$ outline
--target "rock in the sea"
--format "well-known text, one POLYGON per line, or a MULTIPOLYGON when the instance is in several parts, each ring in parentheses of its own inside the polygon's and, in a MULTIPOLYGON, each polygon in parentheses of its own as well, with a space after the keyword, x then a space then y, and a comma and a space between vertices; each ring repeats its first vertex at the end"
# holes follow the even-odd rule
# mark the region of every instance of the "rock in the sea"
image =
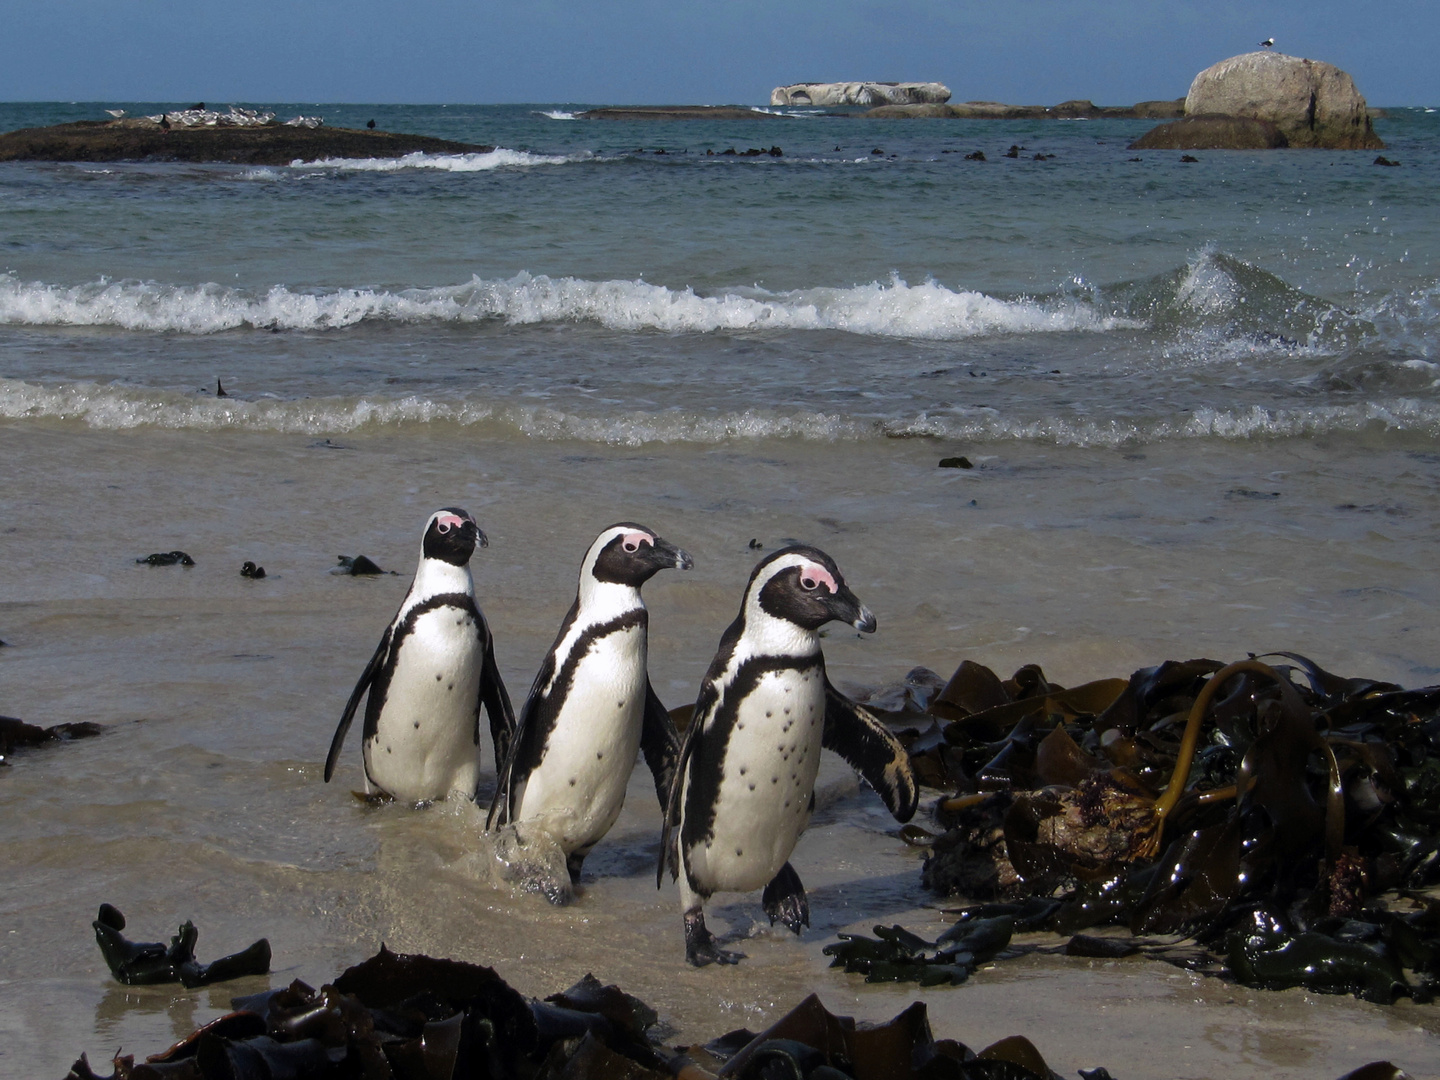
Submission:
POLYGON ((1343 149, 1384 149, 1384 143, 1375 135, 1365 101, 1348 74, 1331 64, 1268 51, 1257 51, 1226 59, 1200 72, 1193 81, 1185 102, 1185 116, 1222 115, 1268 121, 1283 133, 1289 146, 1343 149))
POLYGON ((771 106, 875 106, 891 104, 903 105, 947 102, 952 94, 949 88, 937 82, 909 83, 881 82, 841 82, 837 83, 805 83, 776 87, 772 92, 770 102, 771 106))
POLYGON ((297 159, 308 161, 325 158, 397 158, 411 153, 458 154, 493 151, 494 147, 461 143, 426 136, 273 122, 186 125, 178 121, 182 113, 161 114, 159 123, 147 117, 129 117, 106 121, 84 121, 0 133, 0 161, 155 161, 216 162, 252 165, 286 165, 297 159), (173 125, 166 116, 178 119, 173 125))
POLYGON ((897 104, 877 106, 864 114, 867 118, 905 119, 910 118, 1002 119, 1065 119, 1166 118, 1182 116, 1184 100, 1142 102, 1132 106, 1097 106, 1085 98, 1062 102, 1053 106, 1008 104, 990 101, 973 101, 961 103, 937 103, 906 105, 897 104))
POLYGON ((1283 148, 1289 144, 1285 135, 1276 124, 1268 120, 1224 115, 1204 115, 1185 118, 1155 127, 1130 145, 1129 149, 1176 149, 1185 150, 1208 149, 1262 149, 1283 148))

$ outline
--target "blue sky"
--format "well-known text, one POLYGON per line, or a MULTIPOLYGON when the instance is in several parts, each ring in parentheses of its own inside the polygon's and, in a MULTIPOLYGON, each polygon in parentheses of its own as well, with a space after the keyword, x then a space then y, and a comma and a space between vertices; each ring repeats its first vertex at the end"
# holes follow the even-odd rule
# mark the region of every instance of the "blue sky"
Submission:
POLYGON ((833 0, 812 4, 743 0, 711 0, 707 4, 654 0, 522 0, 506 3, 477 0, 137 0, 124 4, 85 0, 10 0, 0 13, 0 100, 398 102, 765 103, 774 85, 805 80, 941 80, 958 100, 986 99, 1043 105, 1078 97, 1109 105, 1182 96, 1196 71, 1274 35, 1279 51, 1330 61, 1350 72, 1373 105, 1440 104, 1440 5, 1431 0, 1286 3, 1227 0, 1013 0, 978 4, 941 0, 833 0))

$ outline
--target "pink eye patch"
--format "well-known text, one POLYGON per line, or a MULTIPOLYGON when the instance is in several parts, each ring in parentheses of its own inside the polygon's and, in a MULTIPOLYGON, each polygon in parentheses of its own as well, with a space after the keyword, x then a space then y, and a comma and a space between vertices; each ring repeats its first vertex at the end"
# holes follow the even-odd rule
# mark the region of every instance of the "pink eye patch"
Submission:
POLYGON ((814 589, 823 584, 832 595, 838 593, 838 585, 833 576, 824 568, 814 564, 803 564, 800 568, 800 578, 802 586, 807 589, 814 589))
POLYGON ((623 535, 622 540, 623 547, 628 551, 633 552, 638 550, 641 544, 653 545, 653 539, 649 534, 636 531, 632 531, 623 535))
POLYGON ((452 528, 460 528, 466 523, 466 519, 454 514, 442 514, 437 517, 436 522, 438 531, 442 533, 446 533, 452 528))

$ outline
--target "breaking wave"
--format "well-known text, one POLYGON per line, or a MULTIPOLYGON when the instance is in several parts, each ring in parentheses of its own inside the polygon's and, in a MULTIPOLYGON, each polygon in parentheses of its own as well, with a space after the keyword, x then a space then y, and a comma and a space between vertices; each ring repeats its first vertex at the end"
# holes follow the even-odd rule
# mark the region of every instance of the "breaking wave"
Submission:
POLYGON ((391 172, 416 169, 456 172, 481 172, 504 168, 567 164, 579 161, 593 160, 593 155, 586 153, 571 155, 544 155, 498 147, 490 151, 460 154, 439 154, 415 152, 396 158, 330 158, 307 161, 298 158, 290 164, 292 169, 324 169, 340 171, 391 172))
POLYGON ((359 289, 301 291, 278 285, 263 293, 213 284, 190 286, 106 279, 73 287, 21 281, 13 275, 0 275, 0 325, 108 326, 131 330, 204 334, 243 328, 308 330, 339 329, 367 321, 468 323, 496 319, 516 324, 587 322, 613 329, 694 332, 765 330, 826 330, 866 335, 935 340, 955 340, 983 335, 1102 331, 1142 324, 1103 311, 1088 298, 1002 299, 973 291, 948 289, 934 282, 911 286, 899 278, 850 288, 815 288, 773 294, 759 289, 725 291, 709 296, 642 282, 520 275, 504 280, 475 279, 460 285, 398 291, 359 289))
POLYGON ((154 429, 269 432, 313 436, 433 427, 469 430, 484 437, 585 442, 633 446, 652 444, 715 444, 736 440, 793 439, 834 443, 927 437, 976 443, 1025 442, 1109 448, 1194 439, 1242 440, 1304 437, 1370 430, 1408 431, 1440 436, 1440 403, 1402 397, 1347 405, 1282 408, 1203 409, 1179 416, 1110 420, 1075 417, 1017 418, 983 406, 886 418, 790 409, 620 411, 592 416, 546 406, 454 399, 359 397, 242 400, 116 384, 76 383, 45 385, 0 378, 0 419, 71 422, 102 430, 154 429))

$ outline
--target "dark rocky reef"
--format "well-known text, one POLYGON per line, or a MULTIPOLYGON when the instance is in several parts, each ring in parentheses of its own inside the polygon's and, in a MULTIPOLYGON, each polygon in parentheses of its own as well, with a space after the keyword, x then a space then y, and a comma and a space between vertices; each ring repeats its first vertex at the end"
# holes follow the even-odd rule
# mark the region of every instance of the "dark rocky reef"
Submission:
POLYGON ((1131 106, 1096 106, 1090 100, 1068 100, 1053 106, 1027 105, 1013 105, 987 101, 879 106, 860 115, 871 118, 1039 119, 1091 119, 1122 118, 1163 119, 1182 116, 1184 112, 1184 99, 1141 102, 1131 106))
POLYGON ((109 121, 81 121, 41 128, 23 129, 0 134, 0 160, 113 162, 130 161, 208 162, 253 165, 286 165, 298 159, 345 158, 393 158, 416 152, 449 154, 487 152, 494 148, 417 135, 321 126, 312 128, 275 123, 253 126, 225 126, 167 127, 144 118, 127 118, 109 121))
POLYGON ((1274 122, 1254 118, 1222 115, 1204 115, 1185 118, 1157 126, 1129 145, 1129 149, 1170 149, 1187 150, 1234 149, 1245 150, 1283 148, 1291 145, 1285 135, 1274 122))

